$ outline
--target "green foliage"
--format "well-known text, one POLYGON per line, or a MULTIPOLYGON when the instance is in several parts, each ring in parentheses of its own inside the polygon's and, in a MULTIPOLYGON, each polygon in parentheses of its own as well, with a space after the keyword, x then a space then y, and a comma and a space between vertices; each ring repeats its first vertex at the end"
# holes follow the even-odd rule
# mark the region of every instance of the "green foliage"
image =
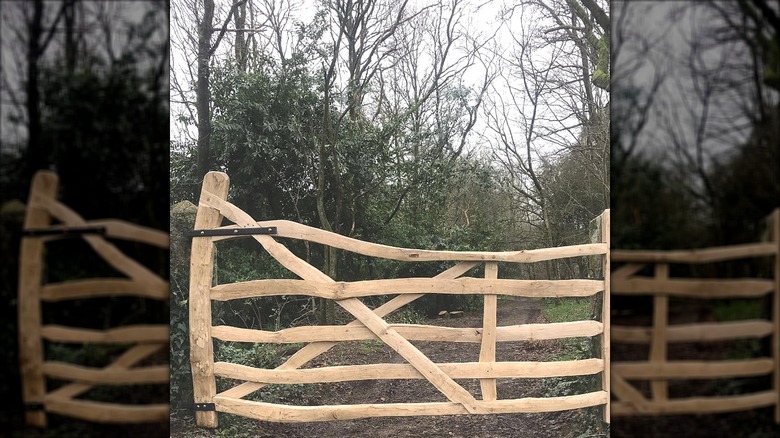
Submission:
POLYGON ((68 74, 59 64, 43 70, 41 83, 43 106, 43 139, 50 154, 49 160, 56 169, 62 182, 60 200, 86 217, 114 217, 164 230, 168 229, 167 206, 156 200, 168 198, 169 183, 160 177, 168 166, 168 108, 158 96, 145 91, 148 87, 134 63, 118 63, 102 73, 95 69, 80 69, 68 74), (106 205, 113 207, 110 215, 106 213, 106 205))
POLYGON ((598 39, 597 46, 597 65, 592 77, 592 81, 593 85, 608 91, 610 87, 610 77, 609 68, 610 61, 609 38, 609 33, 605 33, 602 37, 598 39))
POLYGON ((424 324, 426 321, 426 316, 417 310, 413 308, 405 307, 398 311, 391 314, 384 319, 389 323, 394 324, 424 324))
POLYGON ((543 300, 544 304, 543 313, 547 320, 551 322, 566 322, 588 320, 592 318, 593 310, 592 299, 584 298, 548 298, 543 300))
POLYGON ((276 367, 281 364, 279 353, 276 347, 272 345, 257 343, 248 344, 230 343, 220 343, 218 348, 215 349, 215 361, 228 362, 248 366, 271 369, 276 367))
POLYGON ((713 312, 717 320, 722 322, 729 321, 735 321, 766 318, 769 315, 765 315, 767 307, 763 300, 756 300, 735 299, 731 300, 718 300, 713 306, 713 312))
POLYGON ((701 223, 696 220, 702 217, 695 209, 696 203, 683 185, 676 183, 671 176, 671 172, 660 165, 657 161, 639 156, 633 156, 629 160, 617 158, 613 153, 611 191, 611 210, 612 222, 611 233, 612 247, 626 249, 642 248, 647 249, 669 249, 700 247, 705 239, 701 223))

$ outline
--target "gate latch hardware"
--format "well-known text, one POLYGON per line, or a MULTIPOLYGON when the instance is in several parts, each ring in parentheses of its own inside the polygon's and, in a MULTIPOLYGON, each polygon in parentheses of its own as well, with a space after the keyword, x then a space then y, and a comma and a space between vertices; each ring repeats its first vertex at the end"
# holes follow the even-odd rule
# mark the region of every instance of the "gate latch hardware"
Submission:
POLYGON ((187 237, 200 237, 223 236, 238 236, 264 234, 277 234, 277 227, 256 227, 252 228, 229 228, 211 229, 193 230, 186 233, 187 237))

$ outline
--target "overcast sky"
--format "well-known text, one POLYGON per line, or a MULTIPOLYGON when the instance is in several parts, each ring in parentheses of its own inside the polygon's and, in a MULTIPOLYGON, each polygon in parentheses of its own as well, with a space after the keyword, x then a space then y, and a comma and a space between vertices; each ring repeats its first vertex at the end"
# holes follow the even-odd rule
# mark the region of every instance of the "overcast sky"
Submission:
MULTIPOLYGON (((705 161, 723 158, 748 138, 751 128, 744 105, 751 106, 750 98, 755 92, 751 76, 749 52, 743 42, 712 42, 718 35, 717 29, 724 24, 722 17, 705 4, 687 1, 631 1, 613 3, 613 25, 616 37, 621 33, 625 38, 622 44, 614 47, 613 83, 612 89, 615 106, 620 107, 619 95, 633 89, 649 93, 655 80, 662 80, 636 148, 637 152, 669 158, 673 152, 675 142, 692 148, 701 143, 705 161), (700 73, 693 73, 690 66, 695 66, 700 73)), ((637 107, 628 105, 625 110, 634 111, 637 107)))
MULTIPOLYGON (((26 37, 25 25, 26 21, 24 7, 30 14, 32 3, 28 0, 1 0, 0 18, 0 59, 2 59, 2 86, 0 86, 0 145, 7 145, 26 141, 26 121, 23 109, 25 96, 24 89, 24 81, 26 73, 26 40, 19 40, 26 37)), ((139 24, 145 17, 145 13, 153 1, 139 0, 117 0, 113 1, 81 0, 79 5, 87 19, 78 26, 83 31, 87 46, 92 47, 95 54, 106 59, 108 46, 99 22, 95 19, 98 8, 109 17, 113 33, 111 40, 111 46, 114 54, 122 53, 126 48, 127 42, 126 34, 129 26, 139 24)), ((57 32, 44 53, 44 62, 63 56, 63 32, 57 32)), ((49 28, 62 4, 61 0, 44 1, 44 27, 49 28)), ((166 17, 160 13, 158 26, 160 30, 154 35, 158 43, 160 38, 168 38, 166 17)), ((63 25, 61 20, 57 29, 62 29, 63 25)), ((139 64, 139 68, 147 67, 139 64)))

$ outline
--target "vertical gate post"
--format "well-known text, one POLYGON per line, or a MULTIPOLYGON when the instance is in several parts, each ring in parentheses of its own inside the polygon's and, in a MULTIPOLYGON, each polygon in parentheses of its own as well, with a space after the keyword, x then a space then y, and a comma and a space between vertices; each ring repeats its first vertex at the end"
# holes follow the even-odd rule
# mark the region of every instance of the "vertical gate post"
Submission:
MULTIPOLYGON (((485 363, 492 363, 496 361, 496 336, 497 314, 497 295, 493 294, 484 294, 483 315, 483 327, 481 345, 480 357, 479 361, 485 363)), ((480 383, 483 401, 493 401, 497 399, 496 379, 481 379, 480 383)), ((498 266, 497 262, 485 262, 485 279, 498 279, 498 266)))
POLYGON ((774 287, 772 299, 772 310, 771 315, 773 327, 772 340, 772 355, 774 364, 773 381, 773 388, 775 395, 775 422, 780 424, 780 208, 774 210, 768 219, 768 223, 771 236, 771 240, 775 245, 776 252, 774 259, 774 287))
MULTIPOLYGON (((658 293, 653 298, 653 322, 649 358, 649 362, 654 365, 663 366, 667 359, 667 340, 668 318, 669 310, 668 303, 669 299, 668 295, 658 293)), ((651 393, 653 401, 664 402, 668 401, 668 382, 666 378, 651 379, 651 393)), ((668 280, 669 274, 669 265, 666 263, 655 263, 654 279, 658 281, 663 281, 668 280)))
MULTIPOLYGON (((42 276, 43 250, 44 242, 40 237, 22 236, 19 266, 18 326, 19 334, 19 356, 23 395, 26 412, 25 416, 27 425, 44 428, 47 422, 44 406, 45 400, 45 381, 43 373, 43 344, 41 336, 41 311, 40 296, 42 276)), ((54 172, 40 171, 34 175, 29 195, 23 229, 41 228, 50 225, 51 218, 43 203, 55 199, 58 186, 58 177, 54 172)))
MULTIPOLYGON (((197 405, 213 403, 216 392, 216 384, 214 370, 213 340, 211 335, 212 319, 210 292, 212 286, 214 254, 214 243, 210 238, 192 238, 190 270, 189 305, 190 355, 193 383, 196 424, 202 427, 216 428, 218 424, 216 411, 197 410, 197 405)), ((226 201, 230 179, 226 174, 219 172, 209 172, 204 176, 201 197, 206 191, 226 201)), ((208 229, 220 226, 222 217, 218 210, 199 203, 194 228, 199 229, 208 229)))
POLYGON ((607 250, 602 259, 602 272, 604 280, 604 287, 602 299, 602 323, 603 329, 601 347, 601 356, 604 363, 604 369, 602 375, 602 390, 608 394, 606 403, 604 407, 604 412, 603 419, 605 423, 610 423, 610 410, 611 404, 610 395, 610 330, 611 326, 610 321, 610 209, 605 209, 602 214, 591 222, 591 241, 595 243, 607 243, 607 250))

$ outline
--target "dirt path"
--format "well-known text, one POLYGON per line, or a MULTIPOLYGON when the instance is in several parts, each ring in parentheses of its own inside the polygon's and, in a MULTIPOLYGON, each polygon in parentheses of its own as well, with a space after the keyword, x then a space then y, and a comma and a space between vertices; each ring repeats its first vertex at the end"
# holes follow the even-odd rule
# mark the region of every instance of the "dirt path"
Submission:
MULTIPOLYGON (((579 410, 536 414, 439 416, 435 417, 394 417, 311 423, 275 423, 259 421, 252 422, 255 429, 247 436, 270 437, 339 437, 360 437, 385 438, 410 437, 573 437, 582 435, 599 414, 599 407, 579 410)), ((393 380, 389 381, 363 381, 310 385, 304 399, 284 400, 280 403, 309 405, 447 401, 430 383, 419 380, 393 380)), ((379 342, 367 343, 350 342, 340 344, 314 361, 313 366, 379 363, 404 363, 403 358, 379 342)), ((530 341, 526 342, 502 342, 497 345, 497 360, 530 361, 546 361, 560 349, 558 341, 530 341)), ((412 342, 434 362, 461 362, 478 361, 480 345, 475 343, 412 342)), ((545 322, 539 301, 528 299, 503 299, 498 302, 498 325, 506 325, 545 322)), ((499 399, 530 397, 543 397, 550 392, 543 379, 498 379, 497 386, 499 399)), ((426 323, 454 327, 481 327, 482 316, 480 311, 467 313, 463 317, 431 320, 426 323)), ((182 431, 176 425, 180 422, 173 422, 172 437, 215 436, 213 431, 193 430, 191 417, 182 431)), ((478 379, 464 379, 457 382, 477 398, 481 397, 478 379)), ((227 422, 234 420, 220 413, 220 421, 227 422)))

